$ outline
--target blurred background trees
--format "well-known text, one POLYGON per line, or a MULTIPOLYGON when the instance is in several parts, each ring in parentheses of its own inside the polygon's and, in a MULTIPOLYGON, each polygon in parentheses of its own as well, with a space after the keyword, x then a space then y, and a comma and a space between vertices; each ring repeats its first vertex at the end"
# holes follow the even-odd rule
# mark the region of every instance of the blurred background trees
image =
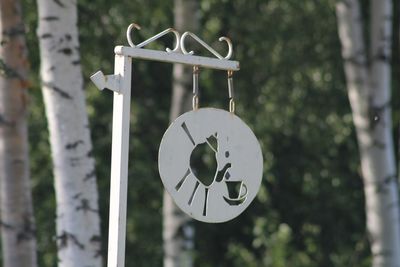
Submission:
MULTIPOLYGON (((198 13, 201 27, 195 33, 222 53, 226 47, 218 41, 218 36, 227 35, 234 43, 234 59, 240 61, 241 69, 235 76, 236 113, 254 130, 261 143, 265 160, 263 185, 254 203, 238 218, 230 222, 216 225, 194 222, 195 234, 193 257, 194 266, 208 267, 215 266, 289 266, 294 267, 371 266, 371 252, 365 225, 365 204, 356 137, 347 93, 335 12, 336 1, 258 0, 251 1, 237 0, 228 1, 200 0, 198 13)), ((127 244, 126 265, 143 266, 163 266, 162 217, 163 188, 157 172, 158 145, 169 122, 172 88, 172 65, 153 62, 134 61, 128 201, 127 244)), ((78 4, 79 28, 82 66, 98 181, 103 237, 103 256, 106 256, 111 138, 112 96, 110 92, 99 92, 87 78, 100 68, 106 73, 113 73, 113 47, 118 44, 127 44, 125 37, 126 27, 133 21, 139 23, 143 28, 133 37, 142 40, 174 24, 173 1, 138 1, 126 2, 80 0, 78 4)), ((55 201, 48 134, 38 76, 40 65, 36 32, 38 20, 35 2, 25 0, 23 5, 31 69, 30 77, 29 136, 32 180, 38 245, 38 266, 49 267, 57 265, 55 234, 55 201)), ((400 100, 399 85, 400 81, 399 50, 399 2, 393 0, 392 73, 393 132, 395 140, 399 140, 400 100)), ((225 72, 203 70, 200 75, 200 88, 202 95, 202 105, 227 109, 228 92, 225 72)), ((370 2, 360 1, 363 20, 369 26, 370 2)), ((148 48, 159 49, 171 44, 173 40, 166 37, 148 48)))
POLYGON ((398 188, 398 181, 392 131, 391 91, 391 61, 392 39, 392 16, 393 8, 391 0, 372 0, 370 7, 369 39, 364 37, 364 30, 367 26, 362 18, 360 6, 358 0, 340 1, 336 6, 339 36, 342 44, 342 54, 350 104, 352 109, 352 115, 358 143, 361 165, 361 173, 363 178, 366 209, 367 228, 373 260, 372 266, 396 266, 400 261, 400 219, 398 188))
MULTIPOLYGON (((163 202, 163 247, 164 256, 163 267, 173 267, 178 266, 185 267, 189 267, 193 266, 193 256, 194 236, 195 232, 192 219, 185 213, 179 209, 168 192, 164 189, 163 202)), ((192 109, 192 72, 190 68, 181 64, 174 64, 172 72, 172 88, 169 120, 172 122, 180 115, 192 109)), ((174 28, 180 33, 187 31, 196 32, 200 29, 199 14, 199 8, 198 1, 194 0, 174 0, 174 28)))
POLYGON ((20 266, 31 267, 37 266, 37 260, 35 230, 30 175, 27 115, 28 111, 28 73, 29 67, 25 34, 20 1, 0 0, 0 7, 0 215, 1 237, 3 261, 2 262, 4 267, 20 266))
POLYGON ((40 47, 40 76, 44 103, 48 125, 53 167, 54 184, 56 196, 56 238, 58 253, 58 266, 62 267, 75 266, 85 266, 98 267, 102 266, 100 223, 97 182, 91 137, 85 98, 81 64, 77 5, 76 1, 56 1, 38 0, 38 18, 37 35, 40 47))

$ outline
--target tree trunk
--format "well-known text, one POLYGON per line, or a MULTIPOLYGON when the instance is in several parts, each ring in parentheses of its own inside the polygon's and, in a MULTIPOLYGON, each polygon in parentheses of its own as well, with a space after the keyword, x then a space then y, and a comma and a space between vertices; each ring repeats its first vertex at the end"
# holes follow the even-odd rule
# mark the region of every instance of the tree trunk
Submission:
MULTIPOLYGON (((169 194, 165 190, 163 204, 163 231, 164 253, 164 267, 188 267, 193 266, 193 257, 192 252, 194 245, 194 229, 190 218, 177 207, 169 194)), ((191 86, 192 73, 190 69, 180 64, 175 64, 173 68, 173 86, 170 114, 170 122, 174 121, 177 117, 191 108, 192 99, 191 86)), ((175 27, 179 32, 190 31, 195 33, 199 30, 198 8, 196 0, 187 1, 181 0, 174 0, 174 11, 175 27)))
POLYGON ((373 267, 394 267, 400 265, 400 232, 398 186, 396 179, 396 165, 395 161, 390 100, 391 96, 391 65, 390 67, 392 32, 392 2, 388 0, 372 0, 371 9, 370 64, 367 63, 367 56, 364 45, 362 20, 358 0, 339 1, 336 7, 340 39, 342 44, 342 53, 349 97, 357 136, 361 160, 361 167, 364 184, 366 206, 367 224, 373 260, 373 267))
POLYGON ((71 267, 86 266, 96 267, 102 265, 102 260, 100 238, 100 223, 98 205, 98 196, 94 162, 87 113, 85 107, 85 99, 80 61, 77 21, 77 10, 76 1, 64 0, 38 0, 39 18, 38 36, 40 43, 41 71, 42 87, 50 135, 50 139, 54 168, 57 215, 56 223, 59 266, 71 267))
POLYGON ((0 0, 0 173, 1 229, 3 260, 3 267, 24 267, 37 266, 35 228, 34 223, 30 182, 27 127, 26 117, 27 107, 27 81, 28 63, 24 27, 22 19, 21 8, 19 1, 11 0, 0 0))

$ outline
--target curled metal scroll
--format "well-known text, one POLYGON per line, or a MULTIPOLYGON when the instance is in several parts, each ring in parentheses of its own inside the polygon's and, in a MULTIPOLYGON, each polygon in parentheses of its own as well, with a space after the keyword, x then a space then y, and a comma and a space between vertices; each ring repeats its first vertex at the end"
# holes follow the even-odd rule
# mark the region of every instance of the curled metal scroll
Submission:
POLYGON ((199 43, 210 52, 218 58, 221 59, 230 59, 233 53, 233 48, 232 43, 230 39, 226 37, 221 37, 220 36, 219 41, 225 41, 228 45, 228 54, 224 57, 207 44, 197 36, 196 35, 192 33, 187 31, 181 37, 180 42, 180 46, 183 53, 184 54, 188 54, 192 55, 195 53, 192 51, 187 51, 185 47, 185 38, 188 36, 192 37, 195 40, 199 43))
POLYGON ((179 32, 172 28, 169 28, 163 31, 144 41, 136 45, 132 42, 131 35, 131 33, 134 28, 138 30, 142 29, 141 28, 138 24, 134 23, 130 24, 127 30, 126 36, 129 44, 132 47, 141 48, 167 34, 171 32, 175 34, 176 43, 174 49, 166 48, 167 53, 173 52, 177 52, 179 50, 180 46, 180 36, 179 32))

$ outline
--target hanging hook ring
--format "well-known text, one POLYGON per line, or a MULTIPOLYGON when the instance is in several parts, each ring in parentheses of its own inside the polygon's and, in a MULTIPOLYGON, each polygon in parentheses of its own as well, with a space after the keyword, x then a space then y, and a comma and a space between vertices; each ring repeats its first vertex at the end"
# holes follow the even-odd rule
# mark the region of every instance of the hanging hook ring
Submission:
POLYGON ((193 96, 192 103, 192 109, 194 110, 198 110, 199 106, 199 99, 197 94, 193 96))
POLYGON ((167 47, 166 50, 169 53, 178 51, 180 47, 180 36, 179 32, 172 28, 169 28, 163 31, 144 41, 136 45, 132 42, 131 33, 133 29, 135 29, 140 30, 141 28, 138 24, 134 23, 132 23, 128 26, 127 30, 126 35, 128 42, 131 47, 141 48, 154 41, 167 34, 171 32, 174 33, 175 37, 175 44, 176 42, 174 49, 171 50, 171 49, 167 47))
POLYGON ((197 110, 199 106, 198 90, 198 85, 199 67, 195 65, 194 67, 193 65, 193 95, 192 104, 193 110, 197 110))
POLYGON ((227 43, 228 47, 228 54, 224 57, 206 43, 202 40, 196 35, 192 33, 187 31, 181 36, 180 43, 181 49, 183 53, 184 54, 188 54, 193 55, 195 51, 187 51, 185 45, 185 40, 187 36, 190 36, 215 56, 219 59, 230 59, 233 53, 233 47, 232 43, 230 39, 226 37, 221 37, 220 36, 219 41, 224 41, 227 43))
POLYGON ((229 105, 229 112, 231 113, 235 113, 235 103, 233 97, 231 100, 230 98, 229 105))

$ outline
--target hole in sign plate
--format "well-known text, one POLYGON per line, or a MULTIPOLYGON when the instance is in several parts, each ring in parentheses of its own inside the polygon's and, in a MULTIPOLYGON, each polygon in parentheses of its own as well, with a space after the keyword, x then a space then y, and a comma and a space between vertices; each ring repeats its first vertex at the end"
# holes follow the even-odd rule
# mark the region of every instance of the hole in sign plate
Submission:
POLYGON ((214 180, 215 175, 217 170, 217 166, 216 153, 214 149, 209 142, 205 142, 200 144, 197 144, 191 154, 190 159, 190 166, 191 170, 200 182, 205 186, 210 186, 214 180))

